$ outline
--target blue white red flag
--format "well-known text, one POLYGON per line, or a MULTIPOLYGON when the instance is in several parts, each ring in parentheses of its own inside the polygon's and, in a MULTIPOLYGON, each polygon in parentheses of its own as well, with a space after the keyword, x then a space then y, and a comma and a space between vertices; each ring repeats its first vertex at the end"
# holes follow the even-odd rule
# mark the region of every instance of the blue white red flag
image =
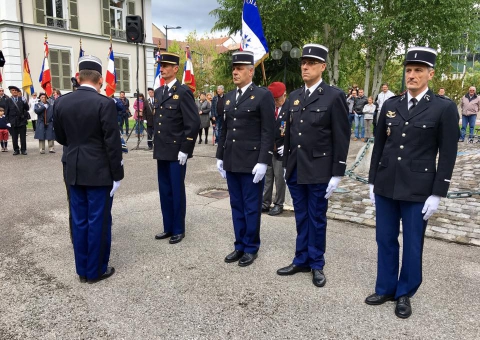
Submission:
POLYGON ((157 66, 154 81, 153 87, 154 89, 155 90, 165 84, 165 80, 161 77, 161 73, 160 54, 160 50, 158 50, 156 54, 156 60, 157 66))
POLYGON ((187 46, 186 49, 186 59, 184 67, 184 71, 183 75, 182 84, 186 84, 190 89, 194 93, 196 89, 196 85, 194 73, 192 60, 189 46, 187 46))
POLYGON ((48 58, 49 50, 48 46, 48 42, 49 41, 45 40, 44 45, 44 57, 41 72, 39 79, 41 86, 49 98, 52 95, 53 91, 51 83, 51 74, 49 66, 48 58))
POLYGON ((115 94, 116 90, 116 77, 114 61, 114 55, 113 51, 112 46, 110 46, 109 53, 107 69, 106 77, 105 78, 106 86, 105 90, 106 92, 106 96, 110 97, 111 96, 115 94))
POLYGON ((244 0, 242 15, 242 33, 241 50, 252 51, 254 54, 255 67, 268 56, 269 49, 263 32, 262 23, 256 0, 244 0))

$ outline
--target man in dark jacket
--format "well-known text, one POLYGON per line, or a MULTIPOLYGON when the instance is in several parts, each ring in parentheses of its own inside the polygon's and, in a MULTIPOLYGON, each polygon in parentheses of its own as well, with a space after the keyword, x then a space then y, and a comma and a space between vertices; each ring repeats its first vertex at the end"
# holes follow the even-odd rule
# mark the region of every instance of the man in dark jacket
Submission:
POLYGON ((153 143, 154 121, 154 103, 155 99, 154 94, 154 89, 149 87, 148 90, 148 98, 145 100, 144 105, 144 118, 146 122, 147 128, 147 138, 148 150, 153 150, 153 143))
POLYGON ((13 155, 19 155, 21 151, 21 155, 27 155, 26 146, 26 128, 29 116, 29 106, 25 99, 21 96, 21 92, 19 88, 15 86, 9 86, 9 90, 11 91, 12 97, 7 99, 6 104, 6 114, 7 120, 11 125, 11 130, 12 140, 14 151, 13 155), (19 148, 18 141, 19 136, 21 144, 19 148))
POLYGON ((81 282, 93 283, 111 276, 115 272, 114 268, 108 266, 111 244, 111 227, 112 221, 111 210, 114 194, 119 187, 124 175, 120 135, 116 118, 116 108, 113 100, 98 93, 103 85, 101 60, 92 56, 84 56, 79 59, 79 74, 78 79, 80 86, 77 90, 57 99, 54 106, 54 126, 57 142, 67 147, 66 164, 66 182, 70 190, 70 205, 72 216, 72 230, 76 269, 81 282))
POLYGON ((185 222, 186 208, 185 179, 187 159, 192 157, 196 138, 200 125, 200 120, 193 95, 188 86, 180 84, 176 78, 179 68, 179 55, 171 53, 161 53, 161 73, 166 85, 156 89, 154 107, 155 112, 154 123, 154 145, 153 158, 157 160, 157 172, 164 231, 156 235, 155 239, 163 239, 170 238, 169 243, 174 244, 181 242, 185 235, 185 222))
POLYGON ((376 209, 376 238, 378 250, 377 278, 374 293, 366 298, 365 303, 372 305, 379 305, 389 301, 396 301, 395 315, 400 318, 408 318, 412 313, 410 299, 416 292, 422 281, 422 257, 424 237, 428 219, 438 209, 440 198, 446 196, 451 180, 457 153, 457 141, 459 136, 457 107, 451 100, 435 95, 428 87, 428 82, 433 78, 437 51, 426 47, 416 47, 408 49, 405 64, 406 85, 408 90, 404 95, 389 98, 383 103, 378 121, 369 174, 370 198, 376 209), (399 261, 400 246, 398 240, 401 219, 402 224, 403 238, 402 264, 400 270, 399 261))
POLYGON ((262 212, 267 212, 271 216, 275 216, 282 213, 285 199, 286 185, 284 177, 283 164, 284 142, 286 118, 288 110, 289 103, 286 99, 286 86, 281 82, 273 82, 268 88, 274 97, 275 105, 274 118, 275 116, 275 126, 274 131, 275 137, 274 150, 272 158, 272 165, 267 167, 267 171, 265 177, 265 185, 263 193, 262 212), (273 189, 274 181, 276 190, 275 198, 273 202, 274 206, 270 209, 272 201, 273 189))
POLYGON ((218 145, 218 141, 220 137, 221 132, 224 120, 224 111, 225 103, 224 86, 220 84, 217 88, 217 95, 213 98, 211 108, 211 114, 212 120, 215 125, 215 145, 218 145))
POLYGON ((120 98, 119 98, 123 105, 124 109, 121 113, 118 113, 119 117, 118 118, 119 123, 120 131, 123 135, 123 125, 125 125, 125 134, 128 135, 129 133, 129 117, 131 116, 130 112, 129 99, 125 97, 125 93, 124 91, 120 91, 120 98))
POLYGON ((368 98, 364 95, 364 91, 363 89, 359 89, 358 91, 358 95, 355 102, 353 109, 355 113, 355 130, 354 134, 355 136, 354 141, 359 139, 360 137, 362 142, 363 141, 364 141, 365 134, 364 117, 363 110, 364 106, 368 103, 368 98))

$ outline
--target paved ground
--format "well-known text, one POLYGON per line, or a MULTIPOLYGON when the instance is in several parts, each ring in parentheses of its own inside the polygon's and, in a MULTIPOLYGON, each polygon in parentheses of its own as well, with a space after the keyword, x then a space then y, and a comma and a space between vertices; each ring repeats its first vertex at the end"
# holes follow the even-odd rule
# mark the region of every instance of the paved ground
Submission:
POLYGON ((203 145, 196 147, 196 157, 188 162, 187 180, 187 236, 182 243, 175 245, 153 239, 162 228, 157 188, 155 163, 148 151, 131 151, 125 158, 126 178, 114 200, 113 217, 114 221, 111 263, 118 271, 112 278, 94 285, 80 284, 75 274, 72 249, 68 235, 67 212, 60 160, 61 153, 40 155, 30 133, 28 157, 0 153, 2 192, 0 252, 0 339, 342 339, 478 339, 480 307, 480 248, 426 239, 424 256, 424 283, 412 301, 414 314, 407 321, 395 318, 393 302, 377 307, 364 305, 363 299, 373 291, 376 268, 376 249, 374 229, 333 221, 329 223, 326 273, 328 281, 324 288, 313 287, 310 274, 303 273, 290 277, 278 277, 275 270, 290 263, 294 252, 295 224, 290 212, 277 217, 263 216, 262 221, 262 245, 257 262, 246 268, 223 262, 224 256, 232 250, 233 234, 228 200, 202 197, 197 194, 211 188, 226 188, 225 183, 215 171, 214 146, 203 145))

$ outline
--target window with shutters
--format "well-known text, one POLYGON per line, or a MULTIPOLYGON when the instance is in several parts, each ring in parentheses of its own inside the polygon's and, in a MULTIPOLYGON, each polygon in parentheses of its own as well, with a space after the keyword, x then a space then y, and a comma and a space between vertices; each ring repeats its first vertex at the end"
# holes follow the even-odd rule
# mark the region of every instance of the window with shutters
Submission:
POLYGON ((71 71, 70 56, 70 50, 55 49, 49 48, 49 57, 51 74, 52 82, 52 87, 57 89, 64 90, 70 90, 72 86, 70 78, 72 73, 71 71))
POLYGON ((117 83, 116 92, 124 91, 126 92, 130 92, 130 83, 129 62, 129 58, 125 57, 121 57, 115 56, 115 63, 114 61, 117 83))
POLYGON ((78 11, 78 0, 33 0, 34 10, 34 15, 35 23, 38 25, 48 26, 61 29, 79 30, 78 11))
POLYGON ((104 35, 112 36, 112 38, 125 39, 126 37, 125 31, 126 21, 126 15, 135 15, 135 4, 133 1, 119 0, 102 0, 102 11, 103 27, 102 31, 104 35))
POLYGON ((67 5, 66 0, 45 0, 45 11, 46 25, 52 27, 63 29, 67 29, 67 5))

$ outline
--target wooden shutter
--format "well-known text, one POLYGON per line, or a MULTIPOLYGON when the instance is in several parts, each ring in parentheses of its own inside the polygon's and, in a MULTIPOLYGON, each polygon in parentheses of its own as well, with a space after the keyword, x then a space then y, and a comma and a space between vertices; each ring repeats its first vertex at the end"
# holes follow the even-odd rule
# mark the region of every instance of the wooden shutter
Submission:
POLYGON ((60 88, 61 81, 60 80, 60 51, 55 49, 49 49, 49 57, 50 67, 52 82, 52 87, 58 89, 60 88))
POLYGON ((70 22, 70 29, 73 30, 79 30, 78 11, 78 7, 77 0, 69 0, 69 4, 70 22))
POLYGON ((135 2, 131 1, 129 1, 127 5, 128 5, 128 15, 135 15, 135 2))
POLYGON ((129 92, 130 92, 129 65, 129 59, 127 58, 122 58, 122 75, 123 87, 124 91, 129 92))
POLYGON ((102 0, 102 34, 105 35, 110 36, 111 32, 110 31, 111 26, 110 19, 110 11, 109 0, 102 0))
POLYGON ((39 25, 44 25, 46 24, 45 11, 45 0, 33 0, 35 23, 39 25))
POLYGON ((70 50, 62 50, 60 51, 61 57, 61 89, 67 89, 71 88, 71 79, 70 81, 71 75, 70 54, 70 50))

